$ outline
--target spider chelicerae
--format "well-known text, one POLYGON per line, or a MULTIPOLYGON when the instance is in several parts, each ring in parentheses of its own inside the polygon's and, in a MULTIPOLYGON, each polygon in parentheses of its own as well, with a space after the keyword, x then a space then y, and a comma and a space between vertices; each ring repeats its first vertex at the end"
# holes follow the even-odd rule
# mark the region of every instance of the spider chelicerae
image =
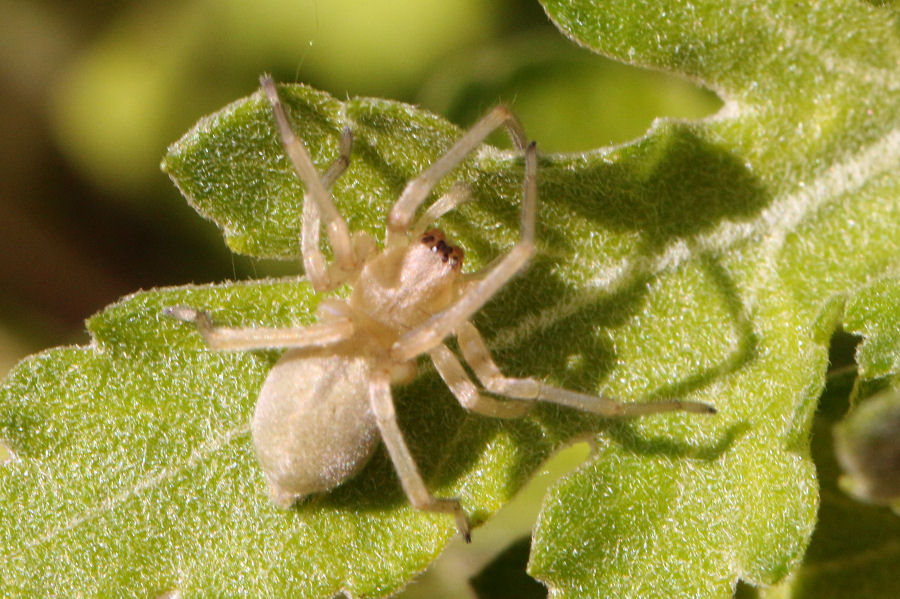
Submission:
POLYGON ((344 129, 339 155, 322 176, 316 171, 306 147, 294 134, 272 78, 264 75, 261 80, 286 152, 305 187, 301 229, 302 259, 309 282, 317 292, 326 292, 346 284, 353 289, 348 299, 329 298, 320 303, 317 324, 293 328, 230 328, 214 326, 208 313, 186 306, 167 308, 166 315, 195 324, 211 349, 243 351, 270 348, 288 348, 268 375, 258 397, 251 428, 257 456, 267 479, 272 502, 285 509, 304 496, 330 490, 358 472, 368 461, 380 439, 384 442, 409 502, 418 509, 453 514, 461 534, 469 540, 471 527, 458 498, 436 498, 428 491, 397 423, 390 385, 408 382, 416 375, 416 357, 425 353, 463 408, 486 416, 513 417, 524 415, 535 401, 547 401, 613 418, 637 416, 675 410, 712 414, 716 410, 704 403, 674 400, 643 403, 627 403, 550 386, 531 378, 504 377, 470 318, 526 265, 535 252, 537 185, 537 154, 535 142, 528 143, 522 124, 503 105, 493 109, 462 136, 445 154, 407 185, 389 213, 383 250, 366 232, 350 232, 327 190, 349 165, 352 140, 350 130, 344 129), (443 232, 428 225, 472 198, 465 184, 455 184, 416 219, 416 212, 430 195, 434 186, 499 127, 507 128, 516 150, 524 153, 525 168, 520 240, 501 258, 481 272, 461 276, 464 252, 449 242, 443 232), (483 395, 444 340, 455 335, 461 355, 485 390, 504 399, 483 395), (324 257, 320 236, 323 225, 334 256, 330 265, 324 257))

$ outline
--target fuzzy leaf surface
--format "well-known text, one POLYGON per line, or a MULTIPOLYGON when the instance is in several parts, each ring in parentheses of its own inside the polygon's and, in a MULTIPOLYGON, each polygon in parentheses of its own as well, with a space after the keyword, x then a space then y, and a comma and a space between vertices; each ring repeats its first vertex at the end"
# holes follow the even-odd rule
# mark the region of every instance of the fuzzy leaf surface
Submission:
MULTIPOLYGON (((396 393, 402 428, 431 489, 441 496, 458 495, 476 523, 501 506, 556 447, 579 435, 596 437, 597 450, 587 464, 558 484, 546 501, 533 541, 530 571, 560 597, 669 597, 729 597, 738 578, 756 584, 776 582, 800 561, 813 529, 819 496, 808 443, 813 411, 824 384, 828 341, 847 293, 898 267, 900 222, 897 212, 900 106, 896 104, 898 43, 893 10, 868 4, 699 2, 697 3, 545 2, 546 10, 567 34, 592 49, 630 62, 681 73, 706 83, 721 95, 726 106, 716 118, 701 122, 662 122, 634 144, 610 150, 541 158, 539 256, 476 319, 505 372, 632 401, 676 397, 713 403, 717 417, 671 414, 620 423, 545 405, 521 421, 503 422, 464 414, 430 369, 396 393)), ((209 309, 220 324, 269 326, 310 323, 319 299, 300 278, 151 291, 129 297, 91 319, 92 346, 51 350, 19 365, 0 392, 0 434, 18 457, 0 469, 5 508, 0 523, 6 548, 1 586, 7 595, 46 595, 49 589, 80 589, 84 595, 146 596, 176 589, 185 597, 235 595, 328 597, 342 590, 353 596, 382 596, 396 590, 435 557, 455 531, 451 519, 410 509, 383 451, 349 484, 285 513, 270 507, 247 431, 256 394, 277 353, 209 353, 189 326, 162 318, 161 309, 178 303, 209 309)), ((218 224, 233 250, 259 257, 296 257, 302 189, 280 148, 267 106, 258 92, 203 120, 168 152, 163 165, 198 211, 218 224)), ((343 102, 302 86, 280 88, 299 136, 306 141, 320 171, 332 160, 344 125, 356 135, 352 165, 333 191, 352 228, 379 234, 388 208, 408 180, 440 155, 460 131, 434 115, 392 101, 360 99, 343 102)), ((469 181, 477 199, 438 223, 466 250, 468 269, 477 269, 513 245, 517 235, 522 159, 509 152, 484 147, 437 188, 439 194, 455 179, 469 181)))
MULTIPOLYGON (((840 445, 848 446, 845 439, 842 443, 839 429, 846 428, 848 419, 871 402, 891 398, 883 396, 870 398, 851 408, 861 389, 866 389, 868 380, 851 369, 839 368, 830 370, 827 385, 815 417, 812 448, 820 483, 821 504, 816 528, 802 563, 784 582, 745 596, 767 599, 881 599, 900 595, 900 580, 893 574, 900 554, 900 518, 888 508, 853 498, 846 489, 847 470, 839 465, 840 445)), ((878 317, 871 317, 873 313, 862 301, 867 297, 885 298, 887 290, 896 287, 896 281, 889 278, 862 289, 849 299, 844 318, 845 328, 865 323, 867 331, 876 332, 896 317, 897 305, 890 317, 883 309, 878 317)), ((864 372, 866 366, 864 358, 858 365, 858 372, 864 372)), ((864 337, 860 350, 869 342, 869 337, 864 337)), ((851 487, 861 488, 857 479, 851 487)), ((864 355, 864 351, 858 351, 857 359, 864 355)), ((873 305, 881 303, 876 298, 873 305)))
POLYGON ((692 461, 659 457, 650 472, 633 445, 650 453, 672 441, 663 436, 655 442, 601 435, 596 457, 549 494, 533 543, 530 572, 551 587, 551 597, 729 597, 738 578, 754 585, 773 583, 789 572, 801 557, 811 534, 818 498, 808 442, 814 406, 823 386, 828 344, 844 295, 898 267, 900 108, 896 103, 900 55, 896 11, 869 2, 649 2, 544 0, 545 11, 579 45, 621 61, 685 75, 714 89, 725 102, 717 117, 698 123, 659 122, 650 135, 632 145, 589 157, 608 162, 596 165, 595 211, 604 228, 636 239, 634 254, 598 269, 600 282, 635 278, 649 287, 648 302, 633 319, 651 339, 661 325, 679 329, 668 336, 670 362, 661 368, 677 373, 678 354, 720 358, 697 368, 673 387, 721 407, 717 423, 721 454, 708 448, 684 452, 692 461), (686 291, 665 283, 680 272, 706 272, 712 285, 693 285, 686 291), (690 328, 709 345, 674 340, 690 328), (727 308, 724 319, 711 309, 718 294, 727 308), (691 296, 701 298, 696 311, 688 308, 691 296), (683 316, 706 312, 703 323, 683 316), (668 326, 650 314, 669 314, 668 326))
POLYGON ((900 515, 900 391, 897 384, 900 373, 900 281, 895 277, 886 277, 861 290, 848 302, 844 320, 844 328, 862 336, 863 340, 858 347, 856 356, 860 381, 856 388, 857 400, 852 410, 835 429, 835 448, 839 461, 845 472, 840 482, 845 491, 861 500, 891 505, 900 515), (875 397, 860 397, 876 392, 875 397))

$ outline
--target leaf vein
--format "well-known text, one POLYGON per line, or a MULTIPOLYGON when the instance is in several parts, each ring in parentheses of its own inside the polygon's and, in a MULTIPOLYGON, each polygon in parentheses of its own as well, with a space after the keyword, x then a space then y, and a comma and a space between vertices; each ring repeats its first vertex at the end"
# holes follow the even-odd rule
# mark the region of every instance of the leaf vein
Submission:
POLYGON ((239 437, 249 432, 249 424, 244 423, 216 436, 197 448, 181 463, 160 470, 140 480, 132 487, 107 498, 85 513, 49 530, 39 537, 21 546, 19 550, 8 553, 5 561, 11 562, 37 547, 50 541, 58 535, 72 531, 84 524, 115 508, 146 489, 154 487, 197 465, 213 454, 219 451, 239 437))

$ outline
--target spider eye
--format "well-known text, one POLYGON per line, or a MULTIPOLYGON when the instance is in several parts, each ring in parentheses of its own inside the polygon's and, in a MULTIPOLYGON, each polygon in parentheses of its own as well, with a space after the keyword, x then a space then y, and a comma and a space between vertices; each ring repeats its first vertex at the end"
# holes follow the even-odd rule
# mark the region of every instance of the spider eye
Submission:
POLYGON ((429 246, 433 248, 438 242, 444 242, 444 235, 440 230, 436 229, 429 229, 423 233, 420 239, 422 243, 429 246))
POLYGON ((449 257, 449 261, 452 267, 457 268, 461 267, 464 257, 464 252, 460 247, 453 246, 450 253, 449 257))
POLYGON ((462 263, 464 254, 461 248, 448 244, 445 239, 443 232, 437 229, 431 229, 424 232, 419 240, 429 248, 431 252, 440 255, 442 263, 449 263, 452 268, 459 268, 462 263))

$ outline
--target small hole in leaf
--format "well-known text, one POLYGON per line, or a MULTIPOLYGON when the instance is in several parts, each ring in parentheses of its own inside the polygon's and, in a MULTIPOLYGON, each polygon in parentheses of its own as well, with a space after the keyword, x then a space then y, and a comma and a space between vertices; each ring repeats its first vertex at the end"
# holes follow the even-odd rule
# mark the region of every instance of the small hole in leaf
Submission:
POLYGON ((849 333, 840 328, 832 334, 829 344, 829 377, 834 373, 840 373, 850 368, 855 369, 856 365, 855 360, 856 348, 861 340, 860 336, 849 333))
POLYGON ((829 367, 826 376, 826 385, 820 398, 819 409, 820 414, 838 418, 847 411, 850 396, 857 377, 857 366, 855 360, 857 346, 861 340, 859 336, 851 334, 839 328, 832 334, 829 344, 829 367))
POLYGON ((739 580, 735 588, 734 599, 755 599, 759 597, 759 594, 757 588, 749 584, 739 580))

